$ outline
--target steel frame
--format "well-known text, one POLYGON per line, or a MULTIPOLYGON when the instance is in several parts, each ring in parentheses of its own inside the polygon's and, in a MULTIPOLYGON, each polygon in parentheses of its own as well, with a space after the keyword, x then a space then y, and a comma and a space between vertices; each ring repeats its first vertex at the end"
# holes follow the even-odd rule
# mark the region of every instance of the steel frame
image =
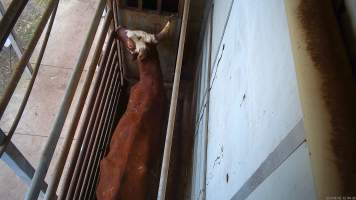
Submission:
MULTIPOLYGON (((48 21, 49 23, 45 38, 24 99, 12 127, 7 135, 0 129, 0 153, 1 157, 20 178, 30 186, 25 199, 30 200, 37 199, 40 194, 45 199, 57 199, 56 193, 63 171, 64 166, 68 158, 69 150, 73 147, 73 155, 69 162, 69 169, 63 180, 62 189, 59 194, 59 199, 90 199, 94 197, 99 172, 98 168, 100 160, 105 156, 112 132, 119 117, 122 112, 126 86, 125 79, 125 71, 122 47, 118 40, 114 40, 115 30, 119 25, 119 6, 116 1, 109 1, 109 8, 99 36, 99 41, 95 49, 94 57, 90 65, 79 100, 75 108, 74 114, 59 160, 56 164, 54 174, 48 186, 44 181, 68 113, 90 50, 99 25, 100 20, 106 4, 106 0, 100 0, 94 17, 76 65, 72 74, 60 108, 45 146, 42 152, 39 164, 36 171, 11 141, 28 99, 40 65, 54 21, 59 0, 50 0, 44 14, 26 51, 17 54, 22 57, 0 103, 0 119, 1 119, 28 62, 48 21), (76 131, 78 135, 77 144, 71 145, 76 131), (97 66, 100 67, 97 71, 93 86, 91 86, 97 66), (86 102, 88 106, 84 113, 82 113, 86 102), (81 118, 82 122, 78 130, 78 125, 81 118)), ((158 199, 164 199, 169 164, 169 157, 177 104, 184 47, 190 1, 186 0, 184 4, 184 8, 174 82, 165 149, 158 199)), ((158 0, 159 13, 162 1, 158 0)), ((1 34, 0 40, 7 34, 1 34)), ((11 16, 6 12, 4 16, 11 16)), ((17 15, 11 15, 15 19, 17 15)), ((16 2, 24 2, 24 0, 16 2)), ((21 11, 20 7, 17 11, 21 11)))

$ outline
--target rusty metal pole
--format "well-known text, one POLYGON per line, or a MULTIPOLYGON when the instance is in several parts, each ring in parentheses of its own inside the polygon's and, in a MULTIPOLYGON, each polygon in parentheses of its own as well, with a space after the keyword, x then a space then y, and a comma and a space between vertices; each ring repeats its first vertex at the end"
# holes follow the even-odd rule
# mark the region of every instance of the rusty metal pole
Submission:
POLYGON ((339 31, 335 15, 334 16, 331 0, 285 0, 285 5, 288 19, 298 83, 299 91, 304 118, 304 123, 307 141, 309 148, 313 174, 316 187, 317 193, 319 199, 324 199, 336 197, 356 196, 356 162, 355 158, 356 148, 356 97, 355 84, 352 78, 351 66, 344 47, 339 31))

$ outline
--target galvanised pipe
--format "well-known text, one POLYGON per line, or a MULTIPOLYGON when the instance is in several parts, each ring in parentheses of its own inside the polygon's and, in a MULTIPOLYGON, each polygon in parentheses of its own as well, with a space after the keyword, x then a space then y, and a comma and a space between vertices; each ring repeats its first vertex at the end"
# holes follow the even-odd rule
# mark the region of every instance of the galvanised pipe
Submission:
MULTIPOLYGON (((48 4, 44 13, 41 19, 31 40, 26 50, 20 60, 16 66, 15 70, 6 88, 3 96, 0 103, 0 119, 1 119, 12 96, 20 79, 25 68, 38 42, 43 31, 52 12, 56 4, 59 0, 51 0, 48 4)), ((11 2, 17 2, 15 0, 11 2)))
POLYGON ((98 2, 98 7, 91 25, 79 58, 72 74, 68 85, 58 113, 55 120, 53 127, 41 156, 39 165, 36 171, 34 176, 29 190, 26 195, 25 199, 30 200, 37 199, 39 192, 39 187, 41 182, 45 177, 56 147, 66 118, 71 104, 80 78, 88 55, 92 44, 104 9, 106 4, 106 0, 102 0, 98 2))
MULTIPOLYGON (((124 52, 120 40, 116 40, 117 48, 119 52, 119 61, 121 74, 122 74, 121 78, 121 82, 123 85, 123 81, 126 73, 126 69, 124 63, 124 52)), ((114 30, 116 30, 119 26, 120 19, 119 16, 119 8, 117 2, 118 1, 113 1, 111 5, 114 13, 114 30)))
MULTIPOLYGON (((113 111, 118 88, 120 87, 118 87, 120 80, 120 71, 119 69, 115 78, 114 77, 114 82, 110 89, 112 89, 111 93, 109 95, 110 97, 105 104, 104 108, 108 108, 106 112, 106 117, 105 124, 104 122, 101 128, 100 125, 98 130, 99 130, 101 134, 97 134, 100 136, 97 148, 93 149, 95 153, 91 154, 94 155, 93 162, 91 166, 90 172, 88 174, 87 180, 88 181, 84 182, 85 188, 84 193, 80 193, 85 195, 83 199, 88 199, 88 195, 90 195, 91 190, 93 183, 92 179, 95 179, 95 175, 97 171, 100 160, 101 153, 104 149, 104 144, 112 130, 110 130, 110 126, 113 119, 113 115, 114 111, 113 111)), ((118 62, 115 67, 119 68, 118 62)))
POLYGON ((202 195, 202 199, 206 199, 206 193, 207 177, 208 155, 208 144, 209 128, 210 106, 210 90, 212 62, 212 49, 213 35, 212 37, 213 31, 213 14, 214 4, 213 6, 212 4, 211 9, 208 15, 208 22, 207 27, 209 31, 207 36, 208 40, 208 73, 207 81, 206 83, 208 87, 206 104, 205 125, 205 129, 203 137, 203 142, 202 146, 203 152, 203 174, 204 174, 201 181, 202 195))
MULTIPOLYGON (((77 185, 76 191, 74 197, 76 199, 81 197, 83 189, 84 188, 91 168, 93 153, 97 147, 98 139, 100 137, 99 133, 102 127, 102 125, 105 121, 105 118, 107 110, 106 102, 107 102, 110 96, 112 88, 111 87, 114 77, 116 77, 118 73, 118 69, 116 67, 114 73, 112 73, 105 87, 105 100, 99 103, 101 108, 97 117, 95 121, 94 127, 91 131, 93 132, 90 142, 89 150, 86 153, 84 161, 85 168, 82 168, 80 175, 79 181, 77 185)), ((116 51, 112 65, 116 66, 115 62, 118 57, 117 58, 117 53, 116 51)))
POLYGON ((165 142, 163 158, 160 179, 158 194, 157 200, 165 200, 165 196, 167 183, 170 158, 172 144, 176 113, 177 104, 179 93, 180 80, 181 76, 181 71, 185 44, 187 25, 188 21, 190 4, 190 0, 184 0, 183 16, 181 26, 178 50, 176 63, 174 79, 172 94, 171 99, 169 115, 165 142))
POLYGON ((87 108, 91 108, 85 111, 81 126, 78 132, 78 135, 77 142, 74 146, 72 155, 68 169, 63 181, 62 188, 60 192, 60 198, 58 199, 63 199, 65 194, 67 194, 67 193, 77 161, 82 145, 86 143, 82 141, 86 141, 87 136, 85 134, 86 128, 84 127, 87 127, 90 119, 91 114, 93 114, 95 110, 96 109, 91 109, 94 107, 95 99, 99 96, 98 92, 101 81, 102 81, 103 75, 105 71, 109 71, 105 68, 106 63, 108 59, 111 45, 114 36, 113 32, 111 32, 106 46, 101 60, 99 66, 99 70, 96 75, 95 82, 94 80, 94 85, 89 98, 87 108))
POLYGON ((113 42, 114 36, 114 32, 112 32, 108 41, 105 52, 100 64, 100 69, 97 75, 94 86, 93 91, 90 98, 90 102, 87 107, 93 109, 87 109, 85 115, 83 122, 78 133, 78 141, 73 150, 73 155, 70 162, 69 168, 62 185, 62 190, 61 190, 59 199, 63 200, 70 196, 73 191, 72 186, 75 185, 79 174, 78 174, 82 164, 83 154, 86 150, 89 140, 90 136, 89 134, 85 134, 88 128, 92 128, 93 119, 97 114, 99 102, 100 102, 103 96, 103 84, 107 79, 110 69, 110 65, 114 52, 114 46, 113 42))
MULTIPOLYGON (((95 142, 95 147, 92 152, 90 159, 90 167, 86 174, 85 179, 83 186, 85 186, 83 192, 82 191, 80 197, 84 197, 84 199, 87 199, 87 195, 90 193, 89 189, 91 186, 91 181, 94 177, 94 174, 97 167, 99 157, 99 152, 102 150, 104 141, 108 133, 107 128, 109 126, 112 115, 113 114, 112 109, 115 97, 115 93, 117 88, 115 86, 117 82, 119 82, 119 78, 120 74, 118 69, 117 73, 113 79, 114 79, 112 85, 110 86, 110 90, 111 90, 108 95, 109 98, 106 101, 104 108, 106 108, 104 120, 102 120, 102 125, 98 127, 100 128, 98 129, 99 133, 98 136, 99 138, 97 142, 95 142)), ((119 67, 117 63, 115 67, 119 67)))
POLYGON ((113 107, 111 107, 115 110, 109 113, 115 113, 111 115, 110 123, 108 127, 108 130, 103 143, 102 147, 100 148, 98 157, 99 157, 97 165, 93 168, 95 169, 94 173, 90 176, 94 178, 93 179, 90 183, 89 193, 90 191, 90 193, 88 197, 93 197, 94 194, 95 196, 96 191, 96 187, 98 182, 99 168, 100 170, 99 163, 105 154, 107 149, 108 149, 109 142, 115 127, 114 128, 115 123, 113 123, 117 120, 115 120, 118 113, 118 106, 119 102, 122 89, 121 86, 121 82, 117 80, 117 86, 116 84, 117 89, 115 93, 113 94, 115 95, 113 107))
POLYGON ((313 175, 316 187, 318 199, 339 198, 356 196, 356 162, 355 158, 356 148, 356 91, 352 76, 351 67, 344 45, 342 41, 339 29, 333 9, 331 0, 285 0, 285 4, 288 20, 300 97, 304 119, 304 124, 307 141, 309 148, 313 175))
POLYGON ((45 196, 45 200, 53 199, 57 189, 69 152, 77 127, 87 97, 93 78, 99 59, 105 41, 109 26, 111 22, 112 18, 112 10, 110 9, 107 13, 104 22, 98 41, 91 63, 88 69, 87 75, 85 79, 84 83, 78 102, 77 106, 75 109, 73 117, 70 124, 68 134, 66 135, 60 156, 55 166, 54 175, 49 185, 45 196))
POLYGON ((86 134, 91 136, 90 137, 86 147, 86 151, 82 151, 80 155, 81 163, 80 161, 79 166, 76 166, 75 173, 76 179, 71 183, 68 194, 67 199, 75 199, 79 194, 80 186, 84 177, 83 177, 88 164, 89 152, 91 152, 92 147, 96 133, 97 133, 96 130, 95 130, 98 118, 100 118, 102 114, 103 105, 103 101, 105 101, 108 87, 106 87, 108 83, 111 79, 113 74, 114 63, 113 60, 117 58, 117 52, 115 48, 113 59, 111 63, 110 64, 110 69, 108 78, 106 80, 104 85, 102 85, 103 89, 102 97, 101 101, 95 103, 99 106, 98 107, 97 114, 94 116, 92 116, 89 128, 87 129, 86 134))
POLYGON ((35 81, 39 70, 40 64, 41 64, 44 53, 47 46, 48 41, 52 28, 55 18, 59 1, 57 1, 53 10, 51 17, 45 36, 43 43, 41 47, 39 55, 37 59, 36 64, 29 83, 26 90, 25 94, 18 111, 13 122, 9 131, 3 143, 0 143, 0 158, 6 149, 6 148, 11 141, 12 137, 15 132, 19 122, 21 118, 28 101, 30 95, 35 81))
POLYGON ((2 48, 18 19, 25 7, 28 2, 28 0, 13 0, 9 6, 3 17, 0 22, 0 28, 1 26, 0 33, 0 50, 1 52, 2 48))

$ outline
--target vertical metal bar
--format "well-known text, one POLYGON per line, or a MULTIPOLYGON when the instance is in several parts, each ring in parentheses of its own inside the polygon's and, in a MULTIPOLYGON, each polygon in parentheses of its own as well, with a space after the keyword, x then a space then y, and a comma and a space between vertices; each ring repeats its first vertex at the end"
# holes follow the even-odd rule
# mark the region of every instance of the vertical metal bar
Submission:
MULTIPOLYGON (((6 88, 3 96, 0 103, 0 119, 1 119, 11 98, 13 94, 24 70, 37 44, 51 14, 54 8, 54 7, 58 0, 51 0, 48 4, 46 9, 32 38, 26 50, 18 63, 9 83, 6 88)), ((13 0, 13 3, 17 1, 13 0)))
POLYGON ((99 172, 99 163, 105 154, 111 137, 115 127, 114 124, 116 117, 118 109, 117 108, 119 102, 121 89, 122 90, 120 81, 116 81, 115 87, 116 87, 114 94, 114 101, 112 107, 112 109, 108 113, 112 113, 109 120, 109 124, 107 128, 106 134, 102 145, 98 150, 99 151, 98 160, 95 167, 94 168, 94 172, 89 176, 93 179, 90 183, 89 190, 89 198, 93 197, 95 193, 95 189, 97 185, 98 178, 99 172))
POLYGON ((58 4, 59 2, 57 1, 53 10, 51 17, 45 36, 39 55, 37 59, 36 65, 29 84, 27 87, 25 95, 21 103, 20 107, 12 125, 7 135, 5 140, 0 146, 0 157, 5 150, 7 146, 10 142, 12 137, 15 132, 15 131, 23 113, 27 103, 33 87, 35 81, 38 73, 39 69, 47 44, 52 28, 55 18, 57 10, 58 4))
POLYGON ((166 191, 167 182, 171 151, 173 135, 176 114, 177 102, 178 101, 181 71, 183 58, 185 42, 187 26, 190 3, 190 0, 185 0, 184 5, 183 16, 180 35, 178 51, 176 63, 176 66, 173 87, 169 114, 168 123, 166 136, 162 166, 160 180, 158 195, 157 200, 164 200, 166 191))
POLYGON ((143 10, 143 0, 138 0, 138 8, 139 10, 143 10))
MULTIPOLYGON (((94 110, 91 116, 90 117, 89 125, 87 127, 83 127, 83 131, 85 132, 85 141, 83 145, 82 150, 80 153, 77 164, 75 167, 73 178, 70 183, 69 190, 66 195, 66 199, 70 200, 73 199, 73 195, 75 195, 76 189, 78 185, 78 182, 80 182, 82 170, 86 167, 85 160, 86 153, 90 150, 95 132, 93 130, 95 123, 96 118, 100 115, 101 110, 100 105, 104 98, 105 101, 105 86, 107 81, 108 83, 109 79, 109 78, 112 74, 113 67, 112 62, 113 57, 114 59, 114 55, 110 56, 109 62, 106 63, 106 67, 105 73, 108 72, 108 73, 104 75, 104 79, 102 80, 100 85, 99 94, 96 99, 95 102, 94 106, 94 110)), ((115 54, 115 49, 113 44, 111 49, 111 53, 109 54, 115 54)))
MULTIPOLYGON (((18 42, 19 41, 17 36, 15 32, 15 31, 12 30, 9 34, 8 37, 10 39, 12 47, 13 47, 16 54, 19 59, 22 57, 23 53, 23 51, 18 42)), ((0 17, 4 17, 3 16, 5 12, 5 9, 3 5, 2 1, 0 1, 0 17)), ((33 68, 29 62, 27 63, 27 67, 31 74, 33 73, 33 68)))
POLYGON ((57 115, 51 132, 48 138, 48 140, 44 149, 41 156, 39 165, 34 176, 30 189, 26 195, 25 199, 30 200, 38 198, 39 188, 39 184, 45 177, 51 160, 63 127, 66 118, 78 84, 83 69, 92 44, 95 36, 96 31, 98 27, 106 2, 105 0, 101 0, 98 6, 84 45, 81 52, 75 68, 72 74, 64 97, 59 111, 57 115))
POLYGON ((162 12, 162 0, 157 0, 157 12, 160 13, 162 12))
POLYGON ((116 74, 113 78, 113 81, 105 103, 104 108, 106 108, 104 120, 103 120, 101 125, 98 130, 99 132, 98 137, 99 135, 99 139, 97 143, 97 147, 93 148, 93 152, 90 159, 92 162, 90 169, 87 171, 85 180, 83 186, 85 186, 85 188, 82 193, 81 191, 81 196, 84 195, 84 199, 88 199, 90 192, 89 188, 90 189, 92 184, 90 180, 94 178, 98 163, 99 163, 100 159, 100 152, 103 151, 104 146, 103 146, 107 137, 110 132, 111 131, 107 129, 110 127, 110 123, 112 118, 113 112, 112 110, 114 105, 113 105, 115 101, 115 96, 114 96, 117 89, 117 83, 121 80, 119 79, 120 73, 119 67, 117 61, 116 59, 116 66, 117 70, 116 74))
POLYGON ((91 163, 90 161, 92 157, 91 153, 95 150, 97 143, 99 135, 100 128, 99 128, 105 115, 106 108, 104 106, 109 94, 110 94, 110 84, 113 78, 114 74, 116 74, 115 63, 115 59, 117 59, 117 50, 114 55, 113 61, 111 65, 115 69, 114 73, 110 73, 110 75, 108 79, 110 81, 106 82, 106 83, 104 91, 105 91, 104 96, 104 100, 100 102, 100 107, 98 116, 96 117, 93 129, 89 129, 94 133, 91 136, 87 152, 85 152, 85 156, 83 164, 82 170, 80 173, 78 183, 76 187, 76 190, 74 194, 74 199, 76 199, 80 196, 84 186, 83 182, 85 182, 86 178, 88 175, 87 174, 91 167, 91 163))
MULTIPOLYGON (((6 150, 2 156, 1 157, 1 158, 14 172, 26 185, 30 185, 31 181, 32 178, 35 172, 35 170, 31 164, 17 148, 12 142, 10 142, 6 150)), ((43 181, 41 184, 41 196, 44 196, 45 191, 46 193, 47 184, 43 181)), ((5 140, 5 136, 4 132, 0 129, 0 142, 4 141, 5 140)))
POLYGON ((102 94, 101 89, 100 91, 100 86, 103 80, 105 81, 108 75, 109 70, 107 64, 110 60, 112 56, 114 47, 113 45, 114 33, 112 32, 107 43, 104 55, 101 61, 99 71, 97 74, 95 82, 93 89, 91 93, 90 100, 88 104, 88 108, 93 108, 91 109, 87 109, 85 115, 84 119, 78 132, 78 137, 77 144, 74 146, 73 153, 68 170, 62 185, 62 189, 60 193, 59 199, 64 199, 71 193, 68 190, 70 186, 72 181, 76 179, 76 175, 74 171, 77 165, 78 160, 80 165, 81 161, 81 157, 78 158, 81 149, 82 147, 82 152, 86 150, 87 143, 90 136, 89 134, 85 134, 89 124, 89 120, 91 120, 91 116, 96 116, 97 111, 96 100, 100 101, 102 94))
MULTIPOLYGON (((122 74, 121 79, 121 84, 123 84, 123 80, 126 72, 126 69, 124 63, 124 54, 122 46, 120 40, 116 40, 117 46, 119 53, 119 62, 120 70, 122 74)), ((118 6, 116 1, 113 1, 112 7, 114 15, 114 30, 119 27, 120 19, 119 10, 119 6, 118 6)))
POLYGON ((0 28, 1 26, 0 33, 0 52, 2 49, 3 45, 4 45, 7 38, 17 21, 23 10, 28 2, 28 0, 13 0, 9 6, 6 12, 0 22, 0 28))
POLYGON ((48 188, 45 198, 45 200, 49 200, 53 198, 57 189, 59 181, 63 171, 64 166, 66 162, 67 158, 75 133, 82 112, 91 84, 100 55, 107 33, 112 17, 112 13, 111 8, 107 14, 102 28, 92 61, 89 67, 88 71, 78 102, 78 104, 74 112, 74 115, 70 125, 70 127, 65 139, 61 154, 55 166, 54 174, 48 188))
POLYGON ((202 189, 202 199, 206 199, 206 187, 207 179, 206 175, 208 162, 207 158, 208 144, 209 123, 210 109, 210 86, 211 78, 212 58, 212 43, 213 23, 213 6, 211 6, 211 10, 209 7, 210 12, 209 16, 208 25, 208 64, 207 87, 206 89, 207 91, 206 114, 205 119, 205 132, 203 138, 203 160, 204 158, 203 165, 203 179, 201 187, 202 189))

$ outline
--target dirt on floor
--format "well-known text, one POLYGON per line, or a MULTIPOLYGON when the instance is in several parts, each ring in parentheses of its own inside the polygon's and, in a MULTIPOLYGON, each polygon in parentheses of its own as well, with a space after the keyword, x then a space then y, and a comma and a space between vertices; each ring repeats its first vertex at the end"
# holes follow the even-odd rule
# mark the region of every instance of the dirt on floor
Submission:
MULTIPOLYGON (((20 41, 17 41, 19 46, 24 50, 25 50, 29 43, 34 33, 44 11, 47 5, 49 0, 30 0, 23 11, 16 24, 14 30, 18 37, 20 41)), ((15 53, 11 45, 8 47, 3 47, 0 53, 0 97, 2 96, 7 85, 15 68, 18 61, 17 55, 15 53)), ((6 10, 12 1, 13 0, 0 0, 6 10)))

